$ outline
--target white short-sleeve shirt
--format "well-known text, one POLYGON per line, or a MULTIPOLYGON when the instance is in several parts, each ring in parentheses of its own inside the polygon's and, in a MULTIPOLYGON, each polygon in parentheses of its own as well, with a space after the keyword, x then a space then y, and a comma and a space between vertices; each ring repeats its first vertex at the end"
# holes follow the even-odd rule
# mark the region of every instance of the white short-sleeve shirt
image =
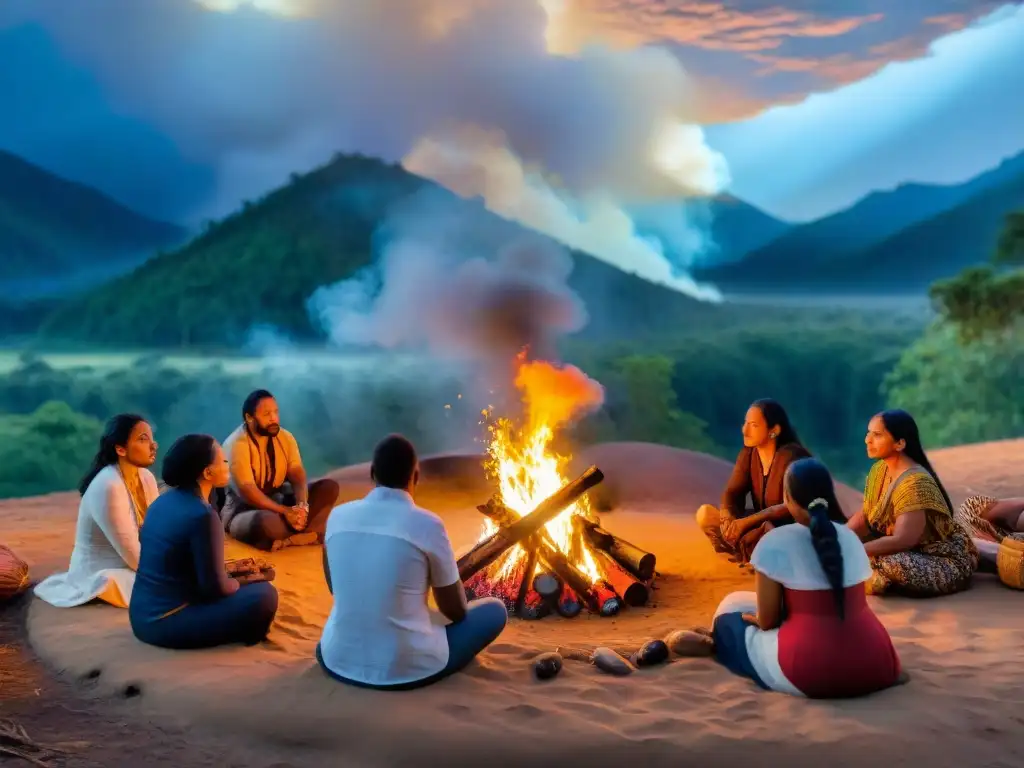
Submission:
POLYGON ((343 504, 331 511, 326 527, 324 543, 335 600, 321 637, 321 655, 326 666, 341 677, 370 685, 391 685, 417 681, 441 671, 448 663, 449 651, 443 619, 426 605, 429 588, 449 586, 460 579, 454 554, 445 526, 438 516, 417 506, 407 492, 378 486, 363 499, 343 504))

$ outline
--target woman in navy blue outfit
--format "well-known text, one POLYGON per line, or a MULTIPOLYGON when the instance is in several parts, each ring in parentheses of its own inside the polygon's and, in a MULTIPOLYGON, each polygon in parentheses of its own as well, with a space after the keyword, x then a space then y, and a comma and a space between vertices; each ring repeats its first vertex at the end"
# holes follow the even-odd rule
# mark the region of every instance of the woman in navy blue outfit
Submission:
POLYGON ((243 585, 226 574, 224 559, 224 533, 219 518, 207 502, 213 489, 225 486, 229 480, 229 466, 221 446, 210 435, 190 434, 177 439, 163 460, 162 476, 169 489, 152 503, 140 532, 141 556, 129 607, 130 624, 136 637, 147 644, 174 649, 205 648, 234 643, 256 644, 266 637, 278 607, 278 593, 272 584, 264 582, 243 585))

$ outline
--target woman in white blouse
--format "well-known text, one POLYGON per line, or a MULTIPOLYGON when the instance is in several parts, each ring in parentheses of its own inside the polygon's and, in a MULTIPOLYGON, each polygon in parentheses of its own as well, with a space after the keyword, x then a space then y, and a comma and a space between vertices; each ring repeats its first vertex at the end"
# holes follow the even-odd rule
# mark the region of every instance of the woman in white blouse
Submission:
POLYGON ((38 584, 34 591, 39 598, 57 607, 75 607, 97 598, 118 607, 126 608, 129 603, 140 556, 139 529, 149 506, 159 495, 156 479, 148 469, 156 460, 157 446, 151 426, 137 414, 119 414, 108 421, 92 466, 79 485, 81 495, 74 546, 67 572, 52 575, 38 584))

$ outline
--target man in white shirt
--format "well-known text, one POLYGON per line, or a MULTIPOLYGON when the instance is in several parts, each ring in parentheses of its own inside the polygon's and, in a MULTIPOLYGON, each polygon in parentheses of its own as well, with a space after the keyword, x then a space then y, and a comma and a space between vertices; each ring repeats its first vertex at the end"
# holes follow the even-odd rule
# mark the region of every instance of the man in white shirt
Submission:
POLYGON ((370 475, 377 487, 364 498, 334 507, 327 522, 324 546, 324 574, 335 601, 316 650, 317 660, 331 677, 356 686, 391 690, 415 688, 435 682, 463 668, 501 633, 507 623, 507 609, 497 598, 483 598, 468 604, 450 541, 441 518, 415 504, 412 495, 420 475, 416 451, 405 437, 390 434, 375 447, 370 475), (427 606, 427 595, 432 591, 440 616, 427 606), (445 627, 441 616, 452 622, 445 627))

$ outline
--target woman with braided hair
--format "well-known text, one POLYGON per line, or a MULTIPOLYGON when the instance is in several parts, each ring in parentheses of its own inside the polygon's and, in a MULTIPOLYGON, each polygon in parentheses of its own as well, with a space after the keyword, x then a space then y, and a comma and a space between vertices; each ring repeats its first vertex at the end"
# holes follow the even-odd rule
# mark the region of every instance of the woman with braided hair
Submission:
POLYGON ((736 674, 749 677, 765 689, 815 698, 841 698, 865 695, 894 685, 901 679, 901 663, 888 634, 867 603, 865 583, 873 576, 869 560, 856 533, 830 519, 830 509, 836 502, 833 481, 826 467, 814 458, 796 460, 787 470, 784 480, 784 501, 796 524, 772 529, 757 543, 750 562, 756 573, 756 592, 738 592, 726 597, 716 612, 712 632, 717 660, 736 674))

